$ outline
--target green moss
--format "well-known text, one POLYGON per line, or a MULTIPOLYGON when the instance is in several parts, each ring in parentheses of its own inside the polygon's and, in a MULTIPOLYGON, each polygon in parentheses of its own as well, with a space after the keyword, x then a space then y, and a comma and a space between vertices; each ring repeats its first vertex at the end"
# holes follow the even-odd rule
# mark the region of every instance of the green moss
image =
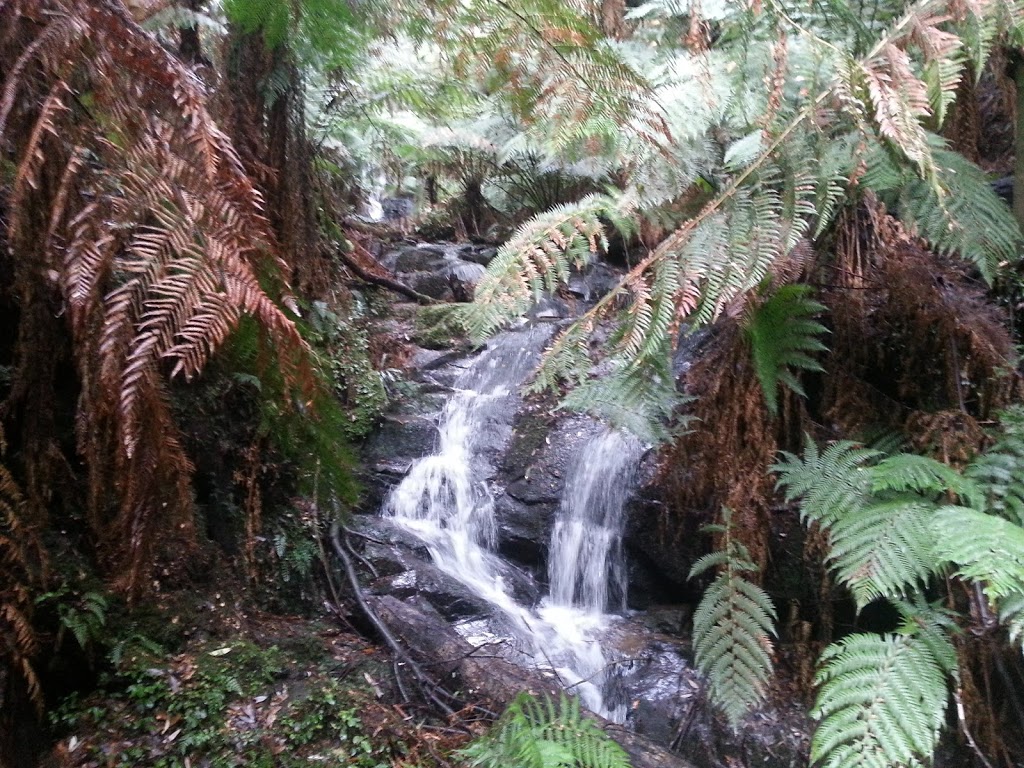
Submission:
POLYGON ((469 344, 459 315, 462 305, 454 304, 445 304, 419 307, 415 317, 415 323, 412 339, 417 345, 430 349, 452 349, 467 348, 469 344))

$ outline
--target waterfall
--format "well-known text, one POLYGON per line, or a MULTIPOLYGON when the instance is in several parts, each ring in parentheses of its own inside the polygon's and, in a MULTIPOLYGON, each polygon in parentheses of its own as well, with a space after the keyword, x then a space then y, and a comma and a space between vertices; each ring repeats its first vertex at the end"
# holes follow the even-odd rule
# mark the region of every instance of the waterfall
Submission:
MULTIPOLYGON (((460 374, 441 415, 435 453, 416 460, 385 502, 383 513, 424 540, 436 565, 495 606, 508 624, 511 652, 520 660, 555 671, 565 685, 579 694, 588 708, 620 723, 625 719, 625 706, 604 700, 608 666, 598 637, 610 618, 604 612, 611 594, 618 595, 620 609, 624 599, 624 579, 621 554, 622 511, 640 449, 636 441, 610 430, 586 446, 573 465, 551 547, 551 594, 536 610, 518 603, 502 581, 499 557, 493 552, 496 530, 493 499, 486 481, 495 472, 485 451, 510 436, 518 390, 550 335, 549 328, 530 328, 502 334, 460 374)), ((493 629, 480 632, 483 639, 493 638, 493 629)))
POLYGON ((586 444, 574 462, 567 480, 560 511, 552 532, 549 561, 550 600, 554 604, 577 607, 588 613, 600 614, 610 610, 625 609, 626 581, 621 541, 625 504, 635 482, 635 472, 643 446, 635 438, 613 430, 607 430, 586 444))
POLYGON ((485 482, 478 477, 487 474, 475 449, 484 433, 511 429, 501 419, 514 411, 516 392, 535 362, 551 331, 547 327, 504 333, 493 340, 490 347, 467 367, 456 381, 453 394, 442 410, 436 452, 415 461, 406 475, 386 499, 384 512, 426 542, 436 565, 502 609, 514 612, 515 603, 502 584, 492 551, 496 529, 493 500, 485 482))

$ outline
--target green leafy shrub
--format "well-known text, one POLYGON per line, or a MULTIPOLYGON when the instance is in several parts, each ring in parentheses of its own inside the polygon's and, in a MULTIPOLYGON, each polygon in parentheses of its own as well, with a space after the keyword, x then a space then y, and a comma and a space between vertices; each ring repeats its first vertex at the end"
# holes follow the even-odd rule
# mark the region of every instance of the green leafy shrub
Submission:
POLYGON ((56 726, 76 734, 100 733, 111 740, 103 745, 85 737, 80 748, 112 768, 146 765, 155 768, 181 768, 189 764, 218 768, 297 768, 308 765, 314 753, 331 764, 367 768, 390 768, 392 752, 391 744, 375 742, 366 731, 359 716, 358 692, 344 687, 324 669, 311 667, 301 685, 286 680, 290 669, 305 661, 277 647, 261 648, 246 640, 234 639, 226 643, 207 642, 186 653, 168 657, 150 645, 133 644, 122 659, 98 705, 94 696, 85 701, 71 696, 51 719, 56 726))

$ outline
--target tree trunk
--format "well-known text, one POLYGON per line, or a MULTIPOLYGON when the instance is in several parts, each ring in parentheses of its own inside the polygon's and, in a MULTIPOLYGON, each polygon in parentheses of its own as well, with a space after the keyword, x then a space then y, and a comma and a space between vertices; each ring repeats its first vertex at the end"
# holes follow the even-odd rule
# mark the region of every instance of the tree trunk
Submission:
POLYGON ((1015 127, 1015 158, 1014 181, 1013 212, 1020 228, 1024 231, 1024 57, 1016 56, 1013 66, 1016 91, 1015 127))
POLYGON ((625 14, 626 4, 625 0, 602 0, 600 12, 601 16, 600 22, 602 30, 606 36, 619 40, 629 38, 629 28, 625 20, 625 14))

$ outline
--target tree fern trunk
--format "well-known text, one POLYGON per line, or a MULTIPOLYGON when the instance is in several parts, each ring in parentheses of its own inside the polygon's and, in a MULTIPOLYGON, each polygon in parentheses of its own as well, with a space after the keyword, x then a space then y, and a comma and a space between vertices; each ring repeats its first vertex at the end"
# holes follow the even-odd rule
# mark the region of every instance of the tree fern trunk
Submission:
POLYGON ((1024 57, 1016 56, 1014 59, 1013 70, 1016 89, 1015 128, 1015 157, 1013 211, 1019 225, 1024 231, 1024 57))

